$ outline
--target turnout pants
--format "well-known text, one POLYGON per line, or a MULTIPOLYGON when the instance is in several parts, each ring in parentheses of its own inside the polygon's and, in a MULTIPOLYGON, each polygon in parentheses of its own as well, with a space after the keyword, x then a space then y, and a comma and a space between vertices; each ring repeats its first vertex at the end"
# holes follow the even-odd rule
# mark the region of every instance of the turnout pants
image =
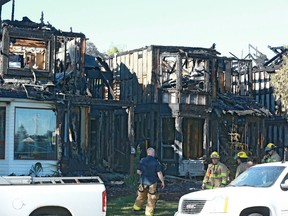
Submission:
POLYGON ((147 198, 146 210, 145 208, 145 215, 149 216, 153 216, 153 214, 157 200, 159 199, 159 195, 157 191, 157 183, 156 183, 149 186, 140 184, 138 187, 138 195, 135 201, 134 208, 134 210, 141 210, 147 198))

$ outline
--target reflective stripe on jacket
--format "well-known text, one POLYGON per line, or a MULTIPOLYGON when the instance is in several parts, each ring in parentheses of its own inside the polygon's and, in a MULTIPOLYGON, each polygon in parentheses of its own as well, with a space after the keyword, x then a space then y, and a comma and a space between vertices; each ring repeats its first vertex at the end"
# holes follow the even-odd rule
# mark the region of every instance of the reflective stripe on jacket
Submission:
POLYGON ((228 168, 223 164, 219 162, 216 164, 209 164, 205 175, 203 180, 203 184, 204 184, 206 189, 218 188, 219 187, 222 185, 226 185, 227 184, 228 174, 228 168))

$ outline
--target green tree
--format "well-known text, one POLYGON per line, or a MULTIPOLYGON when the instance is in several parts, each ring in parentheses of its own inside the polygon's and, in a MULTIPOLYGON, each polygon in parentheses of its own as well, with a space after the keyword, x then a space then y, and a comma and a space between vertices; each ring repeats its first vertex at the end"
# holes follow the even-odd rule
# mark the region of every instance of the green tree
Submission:
POLYGON ((288 58, 285 56, 283 56, 284 63, 282 67, 274 74, 271 74, 270 79, 271 77, 271 82, 273 86, 274 90, 274 93, 275 101, 279 103, 280 101, 281 105, 281 106, 285 108, 285 113, 288 108, 288 63, 288 58))
POLYGON ((118 48, 115 46, 111 47, 110 49, 108 49, 106 53, 108 54, 106 55, 112 55, 116 53, 119 53, 120 52, 118 48))

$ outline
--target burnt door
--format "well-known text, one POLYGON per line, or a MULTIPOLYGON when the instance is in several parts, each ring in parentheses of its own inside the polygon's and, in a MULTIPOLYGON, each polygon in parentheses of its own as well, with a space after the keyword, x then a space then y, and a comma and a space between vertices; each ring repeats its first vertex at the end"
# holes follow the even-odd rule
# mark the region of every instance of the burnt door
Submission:
POLYGON ((203 156, 203 131, 204 119, 188 118, 184 118, 183 121, 182 131, 183 133, 183 158, 186 159, 197 159, 203 156))

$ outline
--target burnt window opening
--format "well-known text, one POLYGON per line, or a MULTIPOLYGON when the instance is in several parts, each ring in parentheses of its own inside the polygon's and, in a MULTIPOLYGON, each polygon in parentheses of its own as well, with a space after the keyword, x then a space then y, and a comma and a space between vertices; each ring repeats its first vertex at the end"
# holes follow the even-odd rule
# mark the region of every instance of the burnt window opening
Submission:
POLYGON ((161 64, 160 73, 162 85, 163 88, 177 88, 176 86, 181 84, 181 89, 200 90, 204 90, 205 73, 207 75, 207 61, 203 59, 194 58, 190 57, 181 57, 176 55, 171 54, 166 56, 166 55, 161 58, 161 64), (177 69, 181 74, 177 75, 177 69), (177 82, 177 79, 181 79, 181 82, 177 82), (180 57, 179 62, 177 61, 180 57))
POLYGON ((48 41, 32 39, 19 38, 15 38, 11 37, 10 39, 9 50, 9 68, 18 69, 31 69, 44 71, 48 71, 48 51, 49 43, 48 41))
POLYGON ((70 72, 74 70, 75 69, 79 71, 80 69, 80 63, 81 59, 80 55, 81 45, 81 38, 75 37, 57 36, 56 51, 56 68, 55 72, 70 72))

